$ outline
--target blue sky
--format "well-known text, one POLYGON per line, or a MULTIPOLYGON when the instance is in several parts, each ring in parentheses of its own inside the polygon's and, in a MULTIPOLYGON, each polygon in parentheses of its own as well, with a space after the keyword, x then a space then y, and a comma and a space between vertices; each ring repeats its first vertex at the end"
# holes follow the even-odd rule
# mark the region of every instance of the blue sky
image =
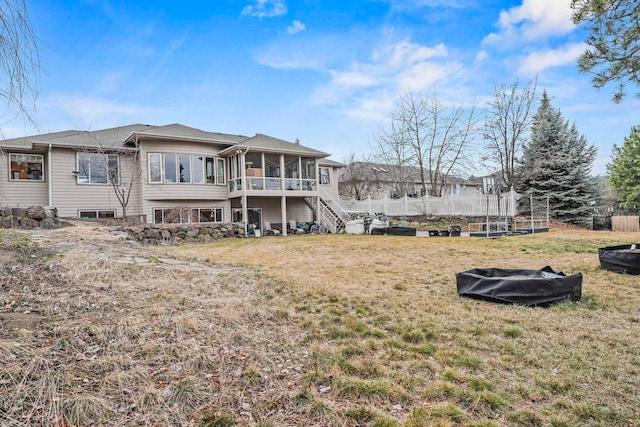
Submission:
POLYGON ((342 162, 351 151, 358 156, 368 153, 375 130, 389 121, 389 114, 399 94, 405 91, 435 91, 441 99, 458 103, 476 101, 483 108, 495 82, 510 84, 517 78, 525 82, 537 75, 539 88, 545 88, 554 103, 599 150, 593 173, 603 174, 614 144, 621 144, 633 125, 637 125, 639 101, 630 95, 621 105, 609 102, 614 88, 592 89, 589 76, 577 73, 576 60, 583 48, 584 33, 571 23, 570 0, 229 0, 195 1, 49 0, 29 3, 31 18, 41 45, 42 74, 39 95, 32 113, 40 129, 21 119, 2 124, 5 138, 70 129, 91 130, 134 123, 164 124, 179 123, 211 131, 248 135, 262 133, 294 142, 297 137, 303 144, 333 154, 332 158, 342 162))

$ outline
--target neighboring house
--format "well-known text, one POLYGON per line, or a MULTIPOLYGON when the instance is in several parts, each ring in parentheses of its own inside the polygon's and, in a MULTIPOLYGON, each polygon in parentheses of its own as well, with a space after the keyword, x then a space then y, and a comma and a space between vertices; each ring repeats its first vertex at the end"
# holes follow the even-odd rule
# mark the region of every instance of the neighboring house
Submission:
POLYGON ((123 207, 116 197, 116 191, 130 194, 125 214, 153 223, 243 222, 251 228, 264 230, 265 222, 285 233, 292 222, 321 221, 332 231, 337 231, 343 224, 336 213, 338 196, 338 169, 344 165, 327 159, 329 154, 297 144, 260 134, 253 137, 209 132, 177 124, 162 126, 136 124, 97 131, 66 131, 0 141, 0 205, 9 207, 54 206, 61 218, 113 218, 123 216, 123 207))
MULTIPOLYGON (((397 166, 366 162, 354 162, 345 166, 339 170, 340 188, 340 194, 343 199, 365 199, 369 197, 373 199, 379 199, 385 197, 392 199, 402 198, 406 195, 412 198, 418 198, 426 195, 423 190, 418 168, 409 166, 401 167, 397 166)), ((453 176, 449 176, 443 190, 443 195, 473 195, 482 189, 482 178, 473 178, 465 179, 453 176)), ((426 182, 427 193, 431 188, 431 183, 426 182)))

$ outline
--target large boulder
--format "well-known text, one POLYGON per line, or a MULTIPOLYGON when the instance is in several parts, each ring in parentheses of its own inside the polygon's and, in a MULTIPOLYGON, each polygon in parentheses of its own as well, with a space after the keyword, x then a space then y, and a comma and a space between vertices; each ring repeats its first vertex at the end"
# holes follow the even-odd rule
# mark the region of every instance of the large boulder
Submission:
POLYGON ((32 206, 28 208, 27 208, 25 216, 29 218, 37 220, 41 220, 45 218, 45 210, 43 207, 39 206, 32 206))
POLYGON ((52 218, 46 218, 39 222, 39 224, 40 228, 45 229, 52 229, 57 228, 56 220, 52 218))

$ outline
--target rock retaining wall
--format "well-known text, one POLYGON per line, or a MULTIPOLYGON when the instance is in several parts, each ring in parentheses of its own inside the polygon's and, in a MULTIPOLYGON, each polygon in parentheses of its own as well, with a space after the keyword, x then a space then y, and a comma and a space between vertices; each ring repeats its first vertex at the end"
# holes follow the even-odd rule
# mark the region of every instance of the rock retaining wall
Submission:
POLYGON ((17 228, 32 229, 37 228, 50 229, 59 227, 58 210, 54 207, 33 206, 26 208, 0 208, 0 225, 4 228, 17 228))
POLYGON ((211 224, 199 226, 194 224, 190 225, 156 225, 148 224, 137 226, 119 228, 119 231, 126 233, 129 239, 142 243, 155 245, 180 243, 187 242, 209 242, 225 238, 238 238, 245 237, 244 223, 232 223, 230 224, 211 224))

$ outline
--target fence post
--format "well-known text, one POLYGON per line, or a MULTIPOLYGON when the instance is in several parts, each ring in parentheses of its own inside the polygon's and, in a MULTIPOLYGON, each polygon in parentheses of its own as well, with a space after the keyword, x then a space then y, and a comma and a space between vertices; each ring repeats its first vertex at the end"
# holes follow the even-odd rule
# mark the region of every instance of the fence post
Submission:
POLYGON ((550 199, 548 194, 547 196, 547 216, 546 220, 547 224, 547 228, 550 228, 550 199))
POLYGON ((408 196, 405 192, 404 199, 404 212, 405 218, 408 214, 408 196))
POLYGON ((385 192, 383 200, 383 204, 384 212, 387 213, 388 211, 387 195, 385 192))
POLYGON ((371 214, 372 214, 372 206, 371 195, 368 195, 367 202, 368 200, 368 213, 371 214))

